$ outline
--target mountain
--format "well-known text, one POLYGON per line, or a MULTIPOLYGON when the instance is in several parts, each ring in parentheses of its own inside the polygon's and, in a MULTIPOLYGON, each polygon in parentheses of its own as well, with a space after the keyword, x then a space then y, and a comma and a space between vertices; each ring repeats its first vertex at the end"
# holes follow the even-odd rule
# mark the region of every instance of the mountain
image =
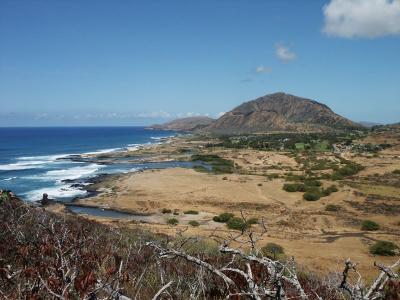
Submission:
POLYGON ((193 131, 201 129, 212 123, 214 119, 204 116, 193 116, 195 117, 190 117, 177 119, 160 125, 158 124, 150 126, 148 129, 170 130, 179 131, 193 131))
POLYGON ((221 134, 255 133, 288 131, 295 132, 306 132, 323 131, 342 128, 357 128, 361 126, 335 113, 327 106, 316 101, 287 94, 281 92, 264 96, 242 104, 228 112, 202 130, 207 132, 221 134))
POLYGON ((380 123, 365 121, 361 121, 357 123, 367 128, 371 128, 371 127, 383 125, 380 123))

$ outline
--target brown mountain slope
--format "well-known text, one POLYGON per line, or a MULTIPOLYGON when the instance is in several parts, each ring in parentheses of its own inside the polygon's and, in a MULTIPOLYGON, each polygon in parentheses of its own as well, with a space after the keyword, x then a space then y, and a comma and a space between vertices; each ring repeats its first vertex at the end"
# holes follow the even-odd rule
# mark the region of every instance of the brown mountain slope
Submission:
POLYGON ((173 130, 176 131, 192 131, 200 129, 210 124, 214 121, 214 119, 204 116, 193 116, 195 117, 191 117, 176 119, 172 121, 159 125, 153 125, 148 128, 150 129, 173 130))
POLYGON ((208 132, 224 134, 247 133, 254 133, 270 131, 320 131, 329 130, 336 128, 352 127, 353 128, 360 127, 360 125, 334 113, 329 107, 316 101, 295 96, 283 93, 275 93, 244 103, 231 111, 226 113, 217 120, 203 129, 208 132))

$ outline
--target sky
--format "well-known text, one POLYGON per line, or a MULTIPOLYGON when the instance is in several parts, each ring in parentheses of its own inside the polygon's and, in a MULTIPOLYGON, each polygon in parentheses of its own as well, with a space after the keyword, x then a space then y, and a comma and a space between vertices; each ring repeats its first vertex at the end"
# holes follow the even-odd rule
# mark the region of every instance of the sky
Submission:
POLYGON ((339 114, 356 121, 366 121, 382 123, 400 122, 400 0, 313 0, 307 1, 275 0, 181 0, 111 1, 95 0, 34 0, 28 1, 0 0, 0 126, 147 125, 185 116, 202 115, 217 117, 246 101, 278 91, 316 100, 326 104, 339 114))

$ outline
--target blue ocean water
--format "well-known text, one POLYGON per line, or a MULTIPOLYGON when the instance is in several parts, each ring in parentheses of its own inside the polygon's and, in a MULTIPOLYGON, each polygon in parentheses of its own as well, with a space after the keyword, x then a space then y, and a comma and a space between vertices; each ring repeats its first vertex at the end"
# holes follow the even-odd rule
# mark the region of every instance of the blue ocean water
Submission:
POLYGON ((76 184, 72 186, 71 181, 87 184, 95 175, 107 173, 125 173, 147 168, 163 168, 173 166, 179 163, 172 162, 164 163, 142 164, 123 163, 108 165, 85 162, 75 162, 67 158, 71 155, 87 153, 104 153, 132 149, 141 145, 158 143, 165 138, 175 136, 174 132, 169 131, 147 130, 143 127, 32 127, 28 128, 0 128, 0 189, 9 189, 25 200, 33 201, 41 199, 43 193, 47 193, 51 198, 59 200, 69 200, 78 196, 84 196, 87 192, 76 184))

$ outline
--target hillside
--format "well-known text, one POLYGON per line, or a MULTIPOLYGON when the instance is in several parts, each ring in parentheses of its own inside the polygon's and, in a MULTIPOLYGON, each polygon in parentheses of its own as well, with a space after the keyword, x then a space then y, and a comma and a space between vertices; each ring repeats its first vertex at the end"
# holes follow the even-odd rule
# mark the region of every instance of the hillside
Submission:
MULTIPOLYGON (((118 226, 118 222, 108 226, 69 214, 62 215, 49 212, 45 208, 27 205, 8 192, 0 191, 0 276, 0 299, 119 299, 123 300, 142 299, 271 299, 283 294, 289 299, 344 299, 342 291, 339 287, 340 278, 333 276, 327 279, 302 272, 301 278, 297 276, 294 259, 284 265, 270 256, 254 255, 229 247, 225 244, 217 248, 210 243, 182 236, 176 239, 153 235, 141 230, 118 226), (271 273, 276 275, 278 269, 284 274, 271 280, 271 273)), ((395 299, 398 291, 398 281, 389 279, 385 272, 381 272, 379 283, 369 288, 370 296, 363 299, 395 299)), ((398 275, 385 266, 388 273, 396 278, 398 275)), ((349 284, 345 278, 341 285, 349 284)), ((360 293, 359 289, 354 288, 355 292, 360 293)), ((347 279, 348 270, 344 273, 347 279)))
POLYGON ((200 129, 210 124, 214 121, 214 119, 204 116, 193 116, 195 117, 191 117, 176 119, 172 121, 162 124, 158 124, 152 125, 148 128, 150 129, 168 130, 181 131, 192 131, 200 129))
POLYGON ((335 128, 359 127, 361 126, 335 113, 327 106, 316 101, 295 96, 283 93, 276 93, 261 97, 251 101, 246 102, 226 113, 217 120, 205 128, 207 132, 224 134, 247 133, 253 133, 273 131, 292 131, 296 132, 321 131, 329 130, 335 128))

